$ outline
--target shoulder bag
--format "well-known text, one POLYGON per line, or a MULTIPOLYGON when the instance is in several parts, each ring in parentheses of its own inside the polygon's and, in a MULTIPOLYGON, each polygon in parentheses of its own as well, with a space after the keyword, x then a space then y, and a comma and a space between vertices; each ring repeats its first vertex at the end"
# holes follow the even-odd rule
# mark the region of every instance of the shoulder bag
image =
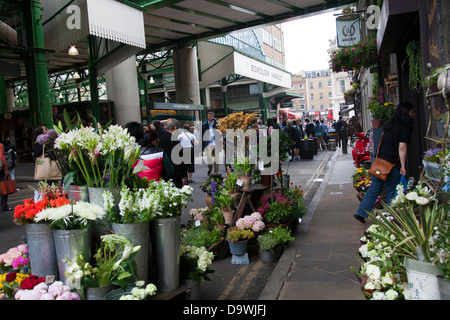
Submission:
POLYGON ((378 147, 376 157, 372 163, 372 164, 368 172, 369 174, 378 178, 384 181, 387 181, 390 173, 392 169, 396 164, 398 160, 393 164, 388 161, 385 160, 378 157, 378 155, 384 133, 384 131, 383 131, 378 147))
POLYGON ((41 180, 49 180, 47 181, 56 180, 61 180, 62 176, 61 172, 55 160, 50 159, 52 158, 45 157, 45 145, 43 148, 42 156, 37 158, 36 159, 35 163, 34 180, 38 181, 41 180))

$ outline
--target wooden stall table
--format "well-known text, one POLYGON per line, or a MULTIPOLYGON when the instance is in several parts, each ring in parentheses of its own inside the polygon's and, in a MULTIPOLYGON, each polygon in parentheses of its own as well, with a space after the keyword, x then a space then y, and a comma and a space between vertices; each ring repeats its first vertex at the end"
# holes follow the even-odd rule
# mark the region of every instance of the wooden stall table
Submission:
POLYGON ((269 189, 269 186, 262 184, 251 184, 250 188, 246 190, 243 189, 239 192, 242 192, 241 198, 240 200, 232 221, 231 226, 235 226, 237 220, 240 219, 244 210, 247 204, 254 213, 256 210, 251 200, 251 196, 255 193, 259 192, 263 192, 269 189))

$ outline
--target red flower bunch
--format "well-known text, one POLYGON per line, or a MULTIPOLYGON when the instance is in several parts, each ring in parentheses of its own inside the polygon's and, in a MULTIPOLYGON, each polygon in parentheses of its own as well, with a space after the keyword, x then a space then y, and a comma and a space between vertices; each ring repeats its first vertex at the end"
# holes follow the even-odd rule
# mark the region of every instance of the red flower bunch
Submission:
POLYGON ((39 277, 35 275, 30 275, 29 277, 22 280, 20 287, 25 290, 26 289, 32 289, 37 285, 42 282, 45 282, 45 278, 43 277, 39 277))
POLYGON ((45 198, 41 201, 35 202, 31 199, 25 199, 23 205, 17 205, 14 210, 14 222, 18 224, 23 224, 23 222, 32 222, 36 214, 48 208, 54 208, 63 206, 70 203, 69 199, 62 197, 57 197, 59 198, 51 199, 45 198))

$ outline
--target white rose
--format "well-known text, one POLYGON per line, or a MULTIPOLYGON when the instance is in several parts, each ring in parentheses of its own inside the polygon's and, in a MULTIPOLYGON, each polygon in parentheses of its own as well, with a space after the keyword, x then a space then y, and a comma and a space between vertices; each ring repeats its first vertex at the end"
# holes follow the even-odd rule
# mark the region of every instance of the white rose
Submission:
POLYGON ((417 193, 413 191, 414 192, 410 192, 406 194, 406 198, 411 201, 415 201, 413 200, 417 199, 418 195, 417 193))
POLYGON ((381 275, 381 271, 379 266, 369 264, 367 267, 366 272, 367 275, 372 279, 379 279, 381 275))
POLYGON ((425 205, 429 203, 429 200, 427 198, 420 196, 415 199, 415 200, 417 204, 421 205, 425 205))
POLYGON ((385 294, 387 300, 395 300, 398 296, 398 292, 392 289, 388 290, 385 294))

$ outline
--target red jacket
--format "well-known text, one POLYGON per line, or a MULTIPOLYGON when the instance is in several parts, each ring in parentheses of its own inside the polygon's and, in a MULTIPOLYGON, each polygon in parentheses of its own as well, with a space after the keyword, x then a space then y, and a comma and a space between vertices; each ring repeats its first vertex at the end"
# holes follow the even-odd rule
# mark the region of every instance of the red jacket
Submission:
POLYGON ((159 181, 162 177, 164 169, 163 162, 163 150, 154 153, 146 154, 142 154, 139 161, 142 161, 144 166, 148 167, 149 169, 143 171, 137 174, 142 178, 146 177, 150 180, 155 180, 159 181))

